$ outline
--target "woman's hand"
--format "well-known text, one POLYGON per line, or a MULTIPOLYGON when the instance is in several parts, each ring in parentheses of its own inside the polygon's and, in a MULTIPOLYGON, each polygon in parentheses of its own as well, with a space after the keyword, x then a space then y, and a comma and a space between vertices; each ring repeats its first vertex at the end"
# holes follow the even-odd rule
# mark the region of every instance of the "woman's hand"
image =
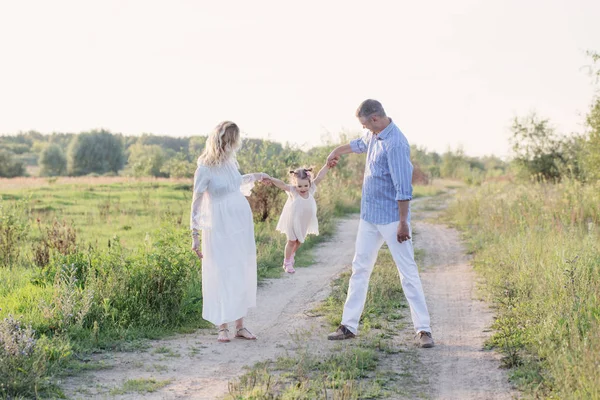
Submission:
POLYGON ((200 252, 200 247, 199 240, 198 236, 193 236, 192 246, 192 250, 195 252, 199 259, 203 259, 203 255, 201 251, 200 252))
POLYGON ((261 173, 261 177, 260 182, 266 185, 271 185, 273 184, 272 179, 269 175, 265 173, 261 173))

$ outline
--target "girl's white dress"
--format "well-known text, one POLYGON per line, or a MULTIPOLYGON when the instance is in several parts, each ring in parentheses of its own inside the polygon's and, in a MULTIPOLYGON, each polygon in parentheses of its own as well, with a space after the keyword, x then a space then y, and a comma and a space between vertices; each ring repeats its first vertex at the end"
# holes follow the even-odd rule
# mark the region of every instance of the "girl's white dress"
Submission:
POLYGON ((218 166, 209 166, 199 165, 195 173, 193 196, 191 211, 191 229, 202 230, 202 272, 203 318, 217 325, 234 321, 247 315, 248 309, 256 306, 257 272, 256 249, 252 211, 245 196, 249 196, 256 179, 254 174, 240 175, 235 160, 229 160, 218 166))
POLYGON ((307 234, 319 234, 318 228, 317 207, 314 197, 317 188, 313 181, 308 192, 308 198, 303 198, 294 185, 288 185, 289 191, 287 191, 288 198, 285 204, 276 228, 279 231, 286 234, 288 240, 297 240, 304 243, 307 234))

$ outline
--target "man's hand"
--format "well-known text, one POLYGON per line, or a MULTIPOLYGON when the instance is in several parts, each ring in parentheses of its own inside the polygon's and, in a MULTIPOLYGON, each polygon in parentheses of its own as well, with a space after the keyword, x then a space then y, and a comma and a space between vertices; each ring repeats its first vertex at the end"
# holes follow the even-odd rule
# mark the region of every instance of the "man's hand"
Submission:
POLYGON ((203 259, 203 255, 200 249, 198 236, 194 236, 193 239, 192 246, 192 250, 195 252, 199 259, 203 259))
POLYGON ((335 150, 331 152, 327 159, 327 165, 331 168, 335 167, 339 161, 340 157, 340 156, 336 154, 335 150))
POLYGON ((398 242, 402 243, 410 239, 411 238, 410 233, 409 227, 407 222, 403 222, 401 221, 398 226, 397 233, 397 238, 398 242))

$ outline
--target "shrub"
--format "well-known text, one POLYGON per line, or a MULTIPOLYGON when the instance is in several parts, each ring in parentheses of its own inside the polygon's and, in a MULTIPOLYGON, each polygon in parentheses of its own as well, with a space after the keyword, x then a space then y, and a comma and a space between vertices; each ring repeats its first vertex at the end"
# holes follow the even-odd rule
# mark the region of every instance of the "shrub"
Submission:
POLYGON ((10 316, 0 321, 0 396, 10 398, 17 396, 38 397, 39 392, 49 388, 49 379, 55 369, 71 356, 70 346, 60 339, 52 341, 45 337, 37 339, 31 326, 26 326, 19 320, 10 316))

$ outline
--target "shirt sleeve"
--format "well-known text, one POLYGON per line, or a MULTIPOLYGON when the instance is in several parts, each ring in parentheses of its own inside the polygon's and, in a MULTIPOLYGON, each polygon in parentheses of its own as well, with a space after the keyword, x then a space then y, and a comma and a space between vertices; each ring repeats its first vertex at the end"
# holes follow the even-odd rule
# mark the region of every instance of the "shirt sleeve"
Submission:
POLYGON ((413 166, 410 160, 410 148, 405 145, 394 145, 387 149, 387 159, 392 181, 396 192, 396 197, 394 198, 398 201, 412 200, 412 180, 413 166))
POLYGON ((351 141, 350 144, 351 148, 354 153, 364 153, 367 151, 368 147, 368 138, 369 134, 367 132, 367 134, 360 138, 351 141))
POLYGON ((202 215, 203 214, 202 209, 204 194, 207 189, 209 182, 209 172, 207 168, 202 166, 199 166, 196 171, 194 177, 193 197, 192 201, 190 219, 190 229, 198 231, 205 228, 202 215))

